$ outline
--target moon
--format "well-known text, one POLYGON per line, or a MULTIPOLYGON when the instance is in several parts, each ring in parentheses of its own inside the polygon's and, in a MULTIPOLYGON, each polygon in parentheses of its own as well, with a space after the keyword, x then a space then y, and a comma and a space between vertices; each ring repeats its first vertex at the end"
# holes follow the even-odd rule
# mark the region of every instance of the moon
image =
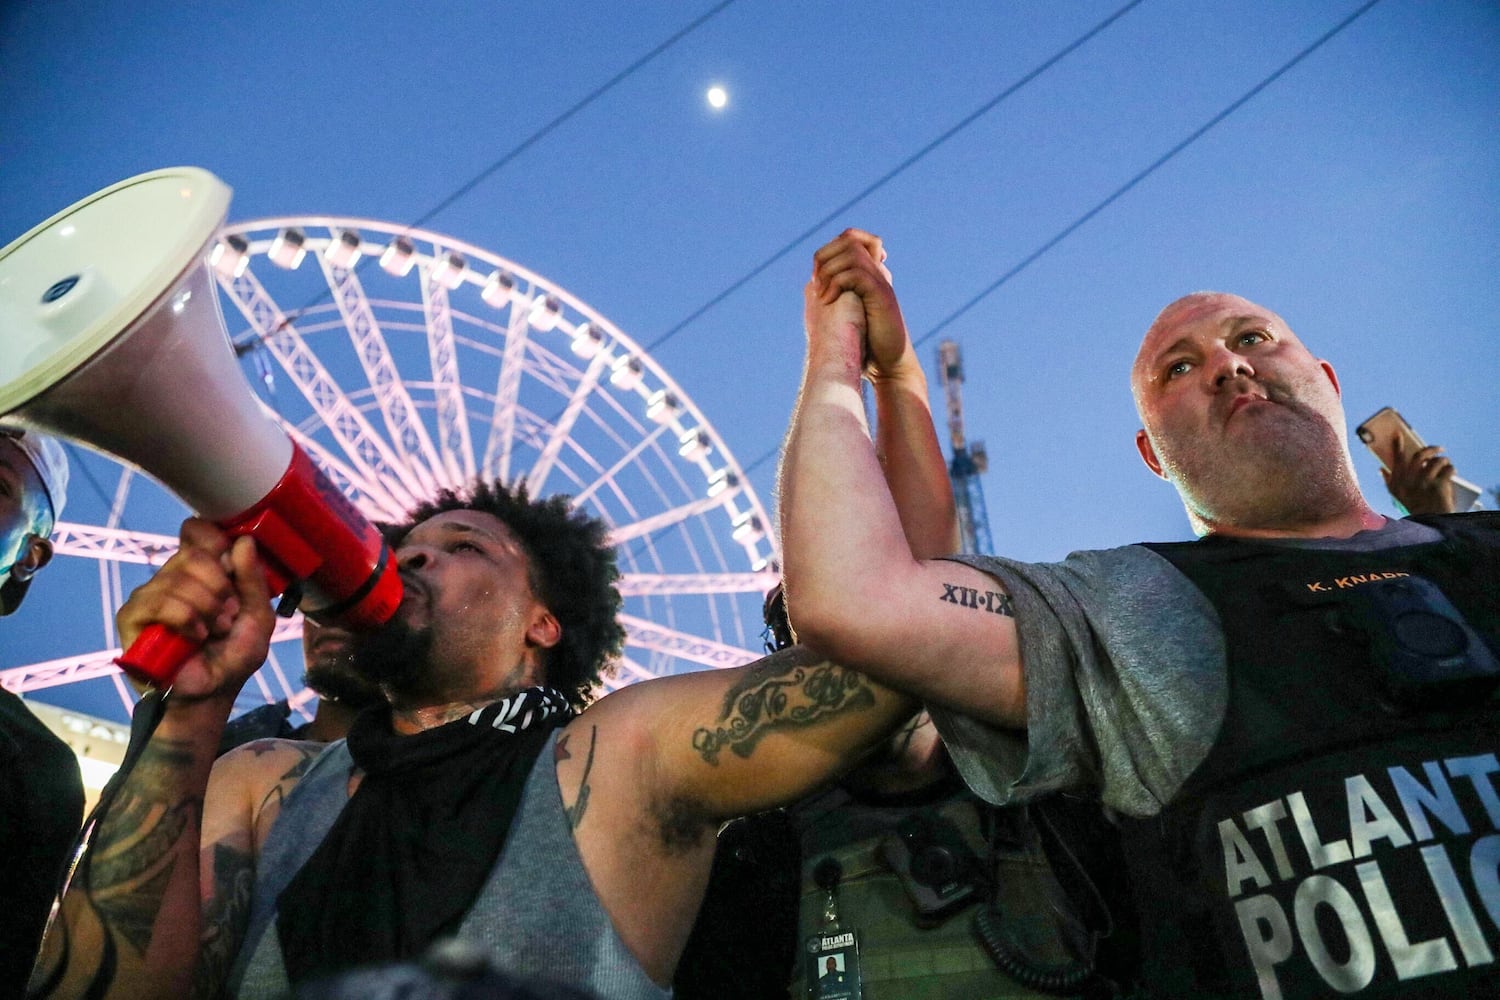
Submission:
POLYGON ((726 89, 718 85, 713 85, 708 90, 706 94, 706 98, 709 105, 716 110, 724 108, 727 104, 728 100, 728 95, 726 89))

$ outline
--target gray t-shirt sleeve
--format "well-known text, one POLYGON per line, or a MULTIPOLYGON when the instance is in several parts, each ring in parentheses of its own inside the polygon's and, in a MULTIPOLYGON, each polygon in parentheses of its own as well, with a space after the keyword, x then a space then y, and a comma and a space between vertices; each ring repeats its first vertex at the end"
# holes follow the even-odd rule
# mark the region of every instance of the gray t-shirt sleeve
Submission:
POLYGON ((1058 564, 1029 564, 985 556, 952 557, 994 577, 1011 594, 1015 608, 1027 694, 1028 729, 1024 731, 997 728, 953 710, 931 707, 931 713, 961 774, 977 794, 996 805, 1020 801, 1058 790, 1088 790, 1112 808, 1137 817, 1156 814, 1204 758, 1221 723, 1227 699, 1224 643, 1216 612, 1203 594, 1163 558, 1142 546, 1074 553, 1058 564))

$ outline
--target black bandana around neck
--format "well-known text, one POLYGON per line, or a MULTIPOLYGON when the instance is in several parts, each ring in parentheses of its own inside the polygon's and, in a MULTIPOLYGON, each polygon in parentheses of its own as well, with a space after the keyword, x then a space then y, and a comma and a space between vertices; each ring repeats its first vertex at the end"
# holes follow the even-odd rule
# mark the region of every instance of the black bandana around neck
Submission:
POLYGON ((403 737, 392 732, 389 709, 365 711, 356 720, 348 736, 348 749, 365 776, 326 837, 278 898, 278 933, 291 983, 351 967, 414 958, 434 939, 455 932, 500 855, 530 769, 551 731, 571 719, 572 711, 562 694, 550 688, 529 688, 438 728, 403 737))

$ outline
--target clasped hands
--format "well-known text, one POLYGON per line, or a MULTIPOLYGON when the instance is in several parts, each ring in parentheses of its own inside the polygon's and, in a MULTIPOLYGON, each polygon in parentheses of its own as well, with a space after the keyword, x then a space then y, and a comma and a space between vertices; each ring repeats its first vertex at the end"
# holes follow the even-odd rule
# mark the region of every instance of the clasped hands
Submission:
POLYGON ((879 237, 852 227, 815 252, 812 276, 805 289, 805 324, 810 343, 829 341, 840 344, 859 360, 862 373, 874 383, 922 376, 893 288, 891 274, 884 264, 886 253, 879 237))

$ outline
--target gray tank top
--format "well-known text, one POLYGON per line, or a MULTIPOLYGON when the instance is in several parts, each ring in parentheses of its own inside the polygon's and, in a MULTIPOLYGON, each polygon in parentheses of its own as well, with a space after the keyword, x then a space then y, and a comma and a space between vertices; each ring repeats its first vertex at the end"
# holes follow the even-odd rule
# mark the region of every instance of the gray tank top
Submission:
MULTIPOLYGON (((564 811, 555 771, 554 732, 544 745, 530 773, 501 857, 461 924, 458 937, 483 946, 499 969, 583 989, 609 1000, 667 1000, 672 992, 654 983, 622 942, 599 902, 580 859, 564 811)), ((347 801, 347 782, 354 764, 344 741, 337 741, 323 751, 289 795, 259 857, 250 924, 229 981, 229 995, 240 1000, 290 1000, 294 993, 287 979, 276 926, 276 899, 327 833, 347 801)))

